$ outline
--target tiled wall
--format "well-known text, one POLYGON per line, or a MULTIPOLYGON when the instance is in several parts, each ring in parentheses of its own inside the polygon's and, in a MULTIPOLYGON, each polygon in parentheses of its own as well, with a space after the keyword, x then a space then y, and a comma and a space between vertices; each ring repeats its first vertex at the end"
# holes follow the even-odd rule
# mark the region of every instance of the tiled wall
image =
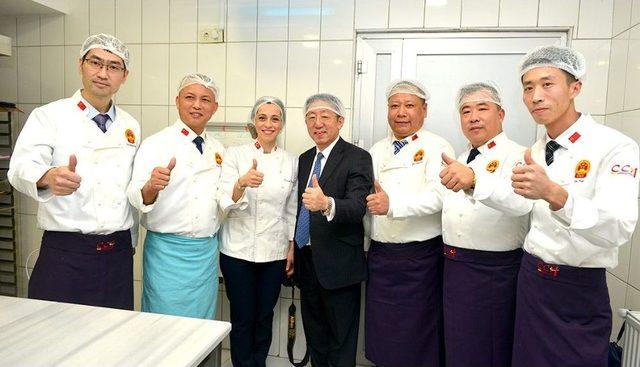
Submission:
MULTIPOLYGON (((606 105, 606 124, 623 132, 638 142, 640 141, 640 94, 636 88, 640 83, 640 0, 615 0, 612 27, 612 37, 606 105)), ((638 225, 631 241, 620 249, 619 266, 607 273, 612 307, 614 311, 619 308, 625 308, 640 311, 640 230, 638 225)), ((617 333, 620 323, 620 318, 614 317, 614 329, 617 333)))
MULTIPOLYGON (((116 98, 118 103, 141 122, 144 136, 148 136, 173 122, 178 115, 172 101, 181 75, 195 70, 213 75, 222 91, 221 106, 214 121, 244 122, 255 98, 267 94, 279 96, 286 101, 289 116, 284 139, 287 149, 299 153, 311 146, 300 112, 305 97, 314 92, 325 91, 339 95, 350 112, 352 104, 353 69, 356 31, 363 29, 475 29, 571 27, 571 45, 585 54, 588 62, 588 79, 578 100, 578 108, 617 128, 639 140, 640 131, 632 121, 639 117, 640 93, 633 93, 632 87, 640 84, 640 0, 68 0, 70 12, 65 16, 0 17, 0 33, 13 38, 13 57, 0 57, 0 100, 16 101, 27 114, 37 106, 72 94, 80 85, 76 62, 79 46, 87 35, 99 32, 113 33, 127 44, 132 54, 131 74, 116 98), (222 25, 226 31, 224 44, 197 43, 199 27, 222 25)), ((609 278, 613 305, 640 308, 640 266, 632 266, 640 257, 639 243, 634 250, 629 244, 621 249, 621 265, 612 271, 609 278)), ((38 247, 41 233, 36 227, 35 203, 21 197, 19 208, 19 256, 22 267, 30 251, 38 247)), ((272 354, 286 355, 286 311, 287 301, 278 304, 282 311, 276 314, 272 354)), ((139 253, 136 258, 136 296, 139 301, 141 272, 139 253)), ((342 135, 350 137, 350 124, 348 120, 342 135)), ((22 294, 26 283, 21 276, 22 294)))

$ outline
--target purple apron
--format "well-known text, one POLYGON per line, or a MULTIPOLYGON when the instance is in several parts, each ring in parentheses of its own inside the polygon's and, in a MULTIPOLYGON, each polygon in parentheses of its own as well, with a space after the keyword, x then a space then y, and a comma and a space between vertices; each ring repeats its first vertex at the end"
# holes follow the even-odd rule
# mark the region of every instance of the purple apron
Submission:
POLYGON ((42 238, 40 253, 29 282, 28 298, 133 310, 133 257, 130 230, 125 230, 106 235, 85 234, 70 232, 45 231, 42 238))
POLYGON ((475 366, 506 367, 511 365, 516 298, 516 286, 522 253, 522 249, 500 252, 473 250, 444 245, 445 258, 443 286, 444 318, 444 329, 447 367, 462 367, 475 366))
POLYGON ((369 276, 366 289, 365 318, 365 356, 378 366, 389 367, 424 367, 442 366, 444 362, 444 354, 442 308, 442 237, 438 236, 430 240, 403 244, 389 244, 372 241, 368 256, 368 266, 369 276))
POLYGON ((607 367, 608 344, 611 331, 611 310, 604 268, 581 268, 562 265, 546 264, 541 260, 525 252, 523 256, 518 282, 513 357, 513 367, 541 367, 548 366, 577 367, 607 367))

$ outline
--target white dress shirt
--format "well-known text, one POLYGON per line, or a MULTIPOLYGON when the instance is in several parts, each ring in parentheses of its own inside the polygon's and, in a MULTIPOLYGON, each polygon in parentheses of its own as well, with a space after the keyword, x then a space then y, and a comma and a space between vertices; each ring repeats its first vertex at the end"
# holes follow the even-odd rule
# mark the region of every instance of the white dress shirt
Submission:
POLYGON ((618 262, 618 247, 630 240, 637 220, 638 202, 638 178, 639 150, 636 142, 617 131, 597 123, 588 115, 582 114, 578 121, 554 140, 563 147, 555 152, 554 162, 547 167, 545 161, 545 145, 550 140, 547 135, 532 146, 532 158, 545 169, 549 178, 563 187, 569 194, 565 207, 552 213, 547 202, 539 200, 534 203, 531 221, 531 228, 525 240, 524 249, 548 263, 581 267, 614 268, 618 262))
POLYGON ((144 140, 136 157, 132 179, 127 191, 130 202, 143 213, 141 224, 148 230, 161 233, 170 233, 184 236, 201 238, 215 235, 219 227, 220 219, 218 208, 217 191, 225 149, 222 144, 206 132, 201 135, 204 139, 202 155, 192 140, 198 135, 179 119, 172 125, 144 140), (169 184, 159 193, 155 202, 149 205, 144 205, 141 190, 150 177, 154 168, 159 166, 166 167, 174 156, 177 163, 171 172, 169 184))
MULTIPOLYGON (((505 133, 501 133, 478 148, 480 153, 468 166, 472 168, 476 176, 475 190, 467 193, 460 191, 446 196, 443 205, 442 216, 443 224, 443 241, 449 245, 469 249, 487 251, 507 251, 520 248, 529 229, 529 213, 534 202, 514 193, 511 183, 512 168, 521 163, 525 148, 510 140, 505 133)), ((458 157, 458 161, 465 163, 472 147, 458 157)))
POLYGON ((394 156, 393 137, 385 138, 373 145, 370 151, 373 162, 374 176, 389 197, 389 213, 385 216, 367 214, 365 230, 373 241, 388 243, 404 243, 431 239, 442 233, 441 222, 442 198, 447 190, 441 185, 439 174, 443 167, 441 155, 443 152, 450 156, 454 156, 454 150, 446 140, 428 131, 421 130, 405 139, 409 142, 394 156))
POLYGON ((297 156, 277 147, 271 153, 265 154, 259 143, 255 142, 228 148, 225 155, 219 187, 220 207, 228 213, 220 232, 220 251, 226 255, 251 262, 267 262, 285 259, 290 241, 293 240, 296 220, 297 202, 297 156), (257 188, 247 187, 236 204, 232 199, 233 189, 239 177, 245 174, 252 166, 254 158, 257 162, 257 171, 264 174, 263 183, 257 188))
POLYGON ((104 134, 89 116, 89 103, 81 97, 79 90, 70 98, 62 99, 34 109, 19 136, 11 159, 8 179, 16 189, 39 202, 37 219, 39 227, 45 230, 97 234, 107 234, 135 227, 132 231, 137 232, 133 211, 127 200, 126 189, 131 177, 134 156, 140 143, 140 125, 134 118, 122 109, 115 107, 115 119, 104 134), (37 189, 36 182, 52 167, 67 166, 72 153, 77 159, 76 173, 81 177, 80 187, 69 196, 54 196, 50 189, 37 189))

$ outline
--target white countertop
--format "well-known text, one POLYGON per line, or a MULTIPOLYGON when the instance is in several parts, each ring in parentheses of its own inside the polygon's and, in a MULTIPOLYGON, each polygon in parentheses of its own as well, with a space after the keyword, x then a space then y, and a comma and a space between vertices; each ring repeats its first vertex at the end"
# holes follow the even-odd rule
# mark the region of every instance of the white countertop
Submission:
POLYGON ((44 366, 172 366, 197 366, 224 339, 231 329, 231 324, 227 322, 181 317, 38 300, 0 296, 0 366, 14 367, 25 366, 31 367, 44 366))

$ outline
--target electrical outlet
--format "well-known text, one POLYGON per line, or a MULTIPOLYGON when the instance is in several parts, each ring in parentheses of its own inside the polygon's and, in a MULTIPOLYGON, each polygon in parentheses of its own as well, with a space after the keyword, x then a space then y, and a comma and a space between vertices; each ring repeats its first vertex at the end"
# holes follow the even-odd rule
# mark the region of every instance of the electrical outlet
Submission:
POLYGON ((199 35, 198 39, 200 43, 220 43, 224 41, 224 33, 223 29, 219 28, 210 28, 200 28, 199 35))

